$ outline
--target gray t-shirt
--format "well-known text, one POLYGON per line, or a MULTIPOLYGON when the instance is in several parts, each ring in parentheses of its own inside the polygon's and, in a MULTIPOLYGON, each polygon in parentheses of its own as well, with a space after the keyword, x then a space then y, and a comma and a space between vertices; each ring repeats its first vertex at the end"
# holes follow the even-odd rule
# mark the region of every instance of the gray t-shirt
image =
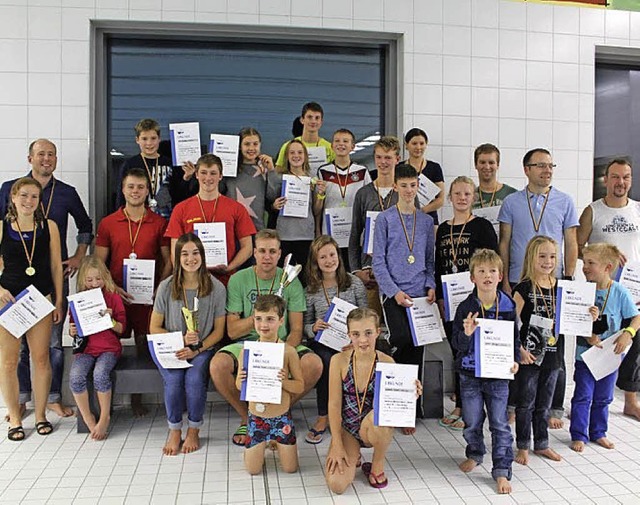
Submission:
MULTIPOLYGON (((315 219, 313 213, 313 193, 311 193, 309 203, 308 214, 306 218, 293 217, 278 215, 276 229, 280 236, 281 240, 287 241, 308 240, 313 240, 315 237, 315 219)), ((273 182, 276 186, 278 196, 280 196, 282 185, 282 174, 278 173, 274 173, 269 175, 269 184, 273 182)))
MULTIPOLYGON (((213 330, 215 319, 225 315, 226 295, 226 289, 223 284, 212 276, 210 276, 213 283, 213 291, 205 297, 199 297, 198 324, 200 340, 204 340, 213 330)), ((176 300, 171 297, 171 287, 172 275, 161 282, 157 290, 153 311, 164 315, 164 328, 169 332, 180 331, 184 334, 187 330, 181 310, 184 305, 182 297, 176 300)), ((187 289, 186 294, 188 307, 192 309, 197 290, 187 289)))

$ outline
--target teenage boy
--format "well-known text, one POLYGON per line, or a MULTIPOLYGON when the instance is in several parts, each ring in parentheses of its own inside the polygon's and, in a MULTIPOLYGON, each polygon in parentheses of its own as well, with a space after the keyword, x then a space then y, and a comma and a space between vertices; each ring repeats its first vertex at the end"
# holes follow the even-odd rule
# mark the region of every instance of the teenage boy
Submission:
MULTIPOLYGON (((122 335, 127 339, 133 331, 138 356, 148 356, 148 349, 146 335, 149 331, 149 322, 153 306, 132 303, 133 296, 123 289, 123 259, 154 260, 156 263, 156 271, 155 287, 162 280, 171 274, 170 243, 169 239, 164 237, 167 224, 167 220, 149 209, 145 204, 149 193, 149 182, 146 172, 139 168, 132 168, 125 172, 122 182, 122 191, 125 201, 125 205, 101 220, 98 226, 95 253, 107 266, 125 305, 128 326, 122 335)), ((141 395, 137 394, 131 396, 131 404, 135 417, 143 416, 147 412, 141 403, 141 395)))
MULTIPOLYGON (((319 166, 329 162, 333 162, 335 155, 332 149, 330 142, 320 136, 319 133, 323 123, 323 109, 320 104, 313 102, 307 102, 302 108, 301 115, 299 119, 302 126, 302 134, 295 138, 302 141, 307 148, 309 155, 309 161, 313 172, 315 172, 319 166)), ((277 167, 283 168, 285 163, 285 150, 289 140, 281 146, 276 162, 277 167)))
MULTIPOLYGON (((198 192, 197 183, 193 177, 194 171, 189 164, 183 167, 173 167, 171 159, 159 154, 161 128, 158 122, 152 119, 143 119, 135 125, 136 142, 140 149, 140 153, 125 161, 120 169, 118 180, 121 184, 125 172, 131 168, 139 168, 145 170, 150 183, 149 198, 148 202, 150 210, 168 219, 175 205, 198 192)), ((124 197, 120 186, 116 196, 116 206, 120 207, 125 204, 124 197)))
POLYGON ((510 372, 516 374, 520 359, 519 338, 516 326, 516 302, 497 288, 502 279, 503 262, 495 251, 488 249, 480 249, 475 252, 470 261, 470 271, 471 279, 475 286, 474 291, 458 306, 453 323, 453 346, 456 351, 455 367, 460 374, 463 419, 465 424, 463 435, 467 443, 466 460, 458 466, 464 473, 469 472, 482 463, 486 450, 484 442, 483 428, 485 417, 489 418, 489 427, 492 434, 492 477, 497 481, 497 493, 502 494, 511 493, 511 483, 513 456, 513 437, 508 422, 507 406, 509 393, 509 379, 485 379, 474 376, 476 367, 474 333, 478 325, 476 318, 496 319, 514 322, 513 340, 514 344, 514 362, 510 372))
POLYGON ((379 318, 383 318, 382 308, 380 302, 378 286, 372 271, 372 254, 368 254, 363 250, 367 212, 380 212, 392 207, 398 203, 398 194, 393 190, 394 180, 394 169, 400 159, 400 142, 395 136, 382 136, 374 145, 374 160, 378 175, 376 180, 362 187, 356 192, 353 202, 351 233, 349 240, 349 269, 362 280, 367 290, 368 306, 378 312, 379 318))
POLYGON ((218 222, 225 223, 226 239, 227 265, 217 265, 211 268, 213 274, 226 286, 230 275, 238 268, 251 256, 252 244, 252 237, 257 231, 245 207, 234 200, 219 193, 219 184, 222 177, 222 161, 218 156, 211 154, 205 154, 200 157, 196 164, 196 175, 199 185, 198 193, 177 205, 172 214, 165 235, 171 239, 171 260, 175 262, 174 254, 175 244, 179 237, 194 230, 194 223, 211 223, 218 222), (235 247, 238 242, 239 248, 235 247))
POLYGON ((516 189, 508 185, 498 181, 498 172, 500 165, 500 151, 494 144, 486 143, 478 146, 474 152, 474 162, 475 168, 478 173, 478 196, 473 205, 474 209, 495 207, 499 207, 508 195, 516 192, 516 189))
MULTIPOLYGON (((350 157, 350 152, 355 148, 355 136, 349 129, 339 129, 333 134, 332 143, 332 148, 335 153, 335 162, 322 165, 317 172, 317 178, 325 184, 318 185, 314 205, 314 213, 318 216, 322 216, 321 223, 322 234, 327 234, 323 210, 339 207, 353 208, 356 193, 367 184, 372 182, 366 166, 355 164, 350 157)), ((341 252, 345 266, 349 271, 349 247, 342 247, 341 252)))
MULTIPOLYGON (((237 412, 241 419, 240 425, 232 437, 232 443, 244 447, 247 433, 247 403, 240 401, 240 396, 235 384, 235 379, 238 369, 238 360, 245 340, 255 340, 259 337, 254 326, 254 304, 258 295, 271 294, 278 292, 283 270, 277 266, 281 255, 280 239, 276 230, 264 229, 256 233, 254 252, 256 265, 239 271, 230 278, 227 288, 227 333, 233 343, 224 347, 214 355, 210 365, 211 376, 217 390, 237 412)), ((292 399, 293 404, 314 387, 322 372, 322 360, 307 347, 300 345, 303 332, 303 313, 307 310, 303 287, 297 278, 283 289, 282 296, 286 303, 287 310, 284 315, 284 323, 279 329, 279 338, 296 349, 301 359, 304 383, 304 391, 292 399)))
MULTIPOLYGON (((393 351, 393 358, 398 363, 422 365, 423 347, 415 347, 413 343, 406 308, 413 306, 413 297, 426 297, 429 303, 435 302, 434 255, 434 226, 432 217, 416 208, 415 201, 419 185, 417 171, 411 166, 404 163, 395 167, 394 180, 394 189, 398 194, 398 202, 381 213, 377 218, 374 238, 373 271, 383 298, 382 304, 387 327, 390 333, 389 341, 393 351)), ((409 435, 415 433, 415 428, 403 428, 403 433, 409 435)), ((422 410, 419 403, 418 413, 420 417, 422 410)))

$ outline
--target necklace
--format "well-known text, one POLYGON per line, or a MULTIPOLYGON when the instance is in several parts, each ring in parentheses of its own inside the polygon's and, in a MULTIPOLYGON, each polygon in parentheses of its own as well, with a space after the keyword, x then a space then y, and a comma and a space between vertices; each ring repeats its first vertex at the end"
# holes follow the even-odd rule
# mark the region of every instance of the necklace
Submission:
MULTIPOLYGON (((332 304, 328 295, 328 292, 324 284, 324 281, 321 282, 323 283, 321 283, 325 299, 326 299, 328 305, 332 304)), ((336 286, 336 297, 338 297, 339 299, 340 294, 339 287, 337 283, 336 286)))
POLYGON ((553 314, 555 314, 555 309, 556 305, 555 298, 555 292, 552 285, 550 289, 551 293, 551 312, 550 310, 543 292, 541 286, 536 282, 534 282, 534 314, 538 313, 537 312, 537 302, 538 290, 539 292, 545 307, 545 311, 548 318, 553 318, 553 314))
MULTIPOLYGON (((499 310, 498 299, 498 295, 496 294, 495 302, 496 312, 495 319, 498 320, 499 316, 499 310)), ((481 312, 482 314, 482 318, 485 318, 485 310, 484 306, 481 301, 480 306, 481 312)))
POLYGON ((42 200, 40 204, 45 218, 45 219, 49 219, 48 218, 52 203, 55 189, 56 181, 54 177, 52 177, 52 186, 49 199, 47 205, 45 210, 42 200))
POLYGON ((454 225, 455 218, 453 218, 450 227, 450 236, 452 263, 452 267, 451 269, 453 273, 458 273, 457 261, 458 249, 466 226, 473 214, 469 214, 469 215, 466 219, 458 236, 457 242, 454 247, 453 229, 454 225))
POLYGON ((131 252, 129 255, 129 259, 137 259, 137 255, 135 252, 135 242, 136 244, 141 229, 146 215, 146 209, 145 209, 141 218, 138 224, 138 227, 134 236, 132 232, 132 222, 125 208, 123 211, 126 217, 128 222, 128 226, 129 236, 131 247, 131 252))
POLYGON ((604 312, 606 308, 611 289, 613 282, 614 281, 610 280, 608 285, 607 292, 602 308, 600 310, 600 318, 604 312))
MULTIPOLYGON (((262 295, 261 294, 261 290, 260 290, 256 267, 255 266, 253 267, 254 271, 256 288, 258 296, 262 295)), ((278 275, 274 275, 271 285, 267 294, 272 294, 273 292, 275 281, 277 276, 278 275)), ((277 270, 276 273, 277 274, 277 270)))
POLYGON ((413 254, 413 249, 415 240, 416 228, 416 208, 413 209, 413 227, 411 239, 410 241, 409 237, 408 232, 398 205, 397 203, 395 206, 402 226, 408 248, 410 253, 407 258, 407 262, 412 265, 415 261, 415 257, 413 254))
POLYGON ((340 167, 336 164, 334 164, 336 171, 336 175, 338 182, 339 189, 342 201, 340 205, 343 207, 347 207, 346 196, 347 188, 348 184, 348 180, 351 164, 346 168, 346 173, 344 177, 344 185, 339 172, 340 167))
POLYGON ((538 220, 536 221, 533 210, 531 204, 529 192, 528 187, 525 187, 526 194, 527 198, 527 202, 531 219, 533 223, 534 229, 536 233, 539 231, 544 213, 550 196, 551 186, 547 191, 545 195, 545 201, 538 220))
MULTIPOLYGON (((486 206, 487 207, 492 207, 494 203, 497 190, 498 186, 498 182, 496 181, 492 195, 490 200, 486 206)), ((480 186, 478 186, 478 190, 479 200, 481 208, 485 208, 484 202, 482 196, 483 191, 482 193, 480 186)))
POLYGON ((23 233, 19 224, 17 218, 15 222, 18 229, 19 234, 20 238, 29 266, 25 270, 25 274, 30 277, 34 276, 36 272, 35 268, 32 265, 35 250, 36 240, 36 223, 34 218, 33 229, 33 235, 31 247, 31 252, 29 253, 26 243, 22 234, 23 233))
POLYGON ((393 194, 393 190, 392 188, 384 199, 383 199, 380 193, 379 187, 377 181, 374 181, 373 184, 377 194, 380 207, 382 211, 386 210, 388 207, 392 198, 393 194))
POLYGON ((158 203, 155 197, 157 190, 159 178, 159 157, 156 158, 155 163, 155 169, 153 173, 150 170, 144 155, 141 155, 144 165, 148 175, 151 186, 149 205, 152 208, 156 208, 158 203))
POLYGON ((217 209, 217 205, 219 200, 219 196, 215 200, 212 218, 209 220, 206 215, 205 212, 200 196, 198 193, 197 198, 201 210, 202 216, 205 223, 213 223, 215 220, 217 209))
POLYGON ((356 355, 354 350, 352 357, 354 384, 357 405, 360 414, 362 414, 365 404, 369 386, 373 377, 374 369, 376 363, 376 359, 374 357, 368 376, 367 382, 364 389, 361 398, 358 386, 357 375, 357 370, 356 355))

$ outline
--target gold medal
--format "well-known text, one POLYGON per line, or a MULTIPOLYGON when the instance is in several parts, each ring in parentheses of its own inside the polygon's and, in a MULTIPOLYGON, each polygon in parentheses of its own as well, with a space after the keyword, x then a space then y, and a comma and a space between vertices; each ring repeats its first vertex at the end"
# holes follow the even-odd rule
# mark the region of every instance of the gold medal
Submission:
POLYGON ((31 251, 28 250, 25 240, 23 236, 23 232, 20 227, 18 220, 16 219, 15 223, 19 233, 18 232, 25 253, 27 260, 29 266, 25 270, 25 274, 30 277, 36 274, 36 270, 32 265, 35 252, 35 248, 37 236, 36 222, 34 217, 31 251))
POLYGON ((413 254, 413 249, 415 240, 416 232, 416 227, 417 217, 415 207, 413 213, 413 226, 411 240, 409 237, 407 229, 405 225, 404 220, 400 211, 398 204, 395 205, 398 215, 405 237, 408 248, 410 253, 406 260, 410 264, 415 264, 415 257, 413 254))
POLYGON ((129 259, 132 259, 133 260, 137 259, 137 254, 135 252, 131 252, 129 255, 129 259))
POLYGON ((409 264, 413 264, 415 261, 415 256, 412 254, 410 254, 407 259, 407 261, 409 264))
POLYGON ((34 276, 36 272, 35 268, 34 268, 31 266, 30 266, 25 269, 25 271, 26 275, 30 276, 34 276))

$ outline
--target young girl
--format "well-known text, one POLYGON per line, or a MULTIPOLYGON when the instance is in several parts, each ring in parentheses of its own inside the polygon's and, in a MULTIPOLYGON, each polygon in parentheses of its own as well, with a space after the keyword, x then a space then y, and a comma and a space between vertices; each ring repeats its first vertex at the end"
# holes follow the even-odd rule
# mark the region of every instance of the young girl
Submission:
POLYGON ((208 366, 213 353, 212 347, 221 340, 224 334, 226 293, 225 287, 206 270, 204 247, 199 238, 190 232, 178 238, 175 247, 175 261, 173 275, 162 281, 157 290, 150 322, 150 333, 155 334, 179 331, 183 333, 184 347, 175 353, 178 359, 189 361, 192 367, 183 369, 165 369, 158 365, 164 384, 164 399, 169 429, 169 435, 163 450, 164 455, 177 455, 182 442, 182 453, 195 452, 200 446, 199 431, 203 423, 208 377, 208 366), (197 330, 188 330, 182 308, 194 312, 197 302, 197 330), (188 430, 183 444, 181 439, 183 415, 185 404, 188 417, 188 430))
POLYGON ((553 461, 561 461, 560 455, 549 447, 548 422, 554 393, 558 377, 564 362, 564 335, 555 335, 554 326, 556 303, 556 290, 557 242, 548 236, 536 236, 527 244, 520 282, 513 289, 513 297, 521 323, 520 334, 520 368, 512 387, 511 395, 516 406, 516 444, 518 450, 514 460, 519 464, 527 465, 529 461, 529 452, 533 427, 534 452, 553 461))
POLYGON ((112 385, 110 375, 123 351, 119 338, 123 333, 126 326, 126 314, 122 298, 116 292, 116 286, 105 264, 97 256, 86 256, 81 262, 77 278, 77 292, 98 288, 101 289, 107 308, 106 312, 112 316, 113 328, 83 338, 78 336, 77 328, 70 311, 69 333, 74 339, 74 358, 70 370, 69 385, 81 415, 90 431, 92 440, 102 440, 106 438, 110 420, 112 385), (97 394, 100 410, 100 416, 97 422, 93 413, 91 412, 87 390, 87 378, 93 367, 93 382, 97 394))
MULTIPOLYGON (((309 188, 310 196, 307 218, 293 217, 278 215, 276 229, 281 237, 282 258, 291 252, 294 260, 291 264, 301 264, 304 270, 309 248, 315 236, 315 222, 313 206, 313 189, 311 184, 309 188)), ((275 180, 277 185, 277 195, 281 193, 283 173, 299 177, 304 176, 310 176, 310 169, 307 149, 302 141, 294 139, 288 143, 285 149, 285 163, 282 171, 278 170, 275 180)), ((279 212, 286 205, 286 198, 279 197, 274 200, 273 209, 279 212)))
MULTIPOLYGON (((481 217, 474 216, 471 211, 474 202, 476 191, 474 182, 466 176, 459 176, 450 185, 449 196, 454 212, 453 217, 439 226, 436 235, 435 260, 436 296, 441 313, 444 320, 444 295, 442 285, 441 276, 455 273, 468 272, 470 259, 474 252, 478 249, 485 248, 498 251, 497 238, 493 227, 489 221, 481 217)), ((457 431, 464 430, 464 423, 462 417, 459 374, 455 372, 455 408, 451 413, 440 420, 439 424, 457 431)), ((446 321, 444 326, 450 345, 452 341, 452 321, 446 321)), ((455 351, 452 346, 452 351, 455 357, 455 351)))
POLYGON ((307 310, 304 315, 304 330, 309 342, 309 346, 323 361, 323 372, 316 385, 316 398, 318 414, 318 418, 306 436, 305 441, 312 444, 320 443, 326 430, 328 421, 327 414, 329 379, 329 367, 332 356, 338 352, 314 340, 318 331, 326 329, 329 325, 323 320, 334 296, 359 307, 367 307, 367 296, 365 287, 361 280, 356 276, 346 272, 337 242, 331 236, 323 235, 314 240, 309 251, 306 276, 308 282, 305 293, 306 297, 307 310))
MULTIPOLYGON (((45 218, 42 207, 42 187, 35 179, 27 177, 16 180, 11 189, 9 208, 0 228, 0 252, 5 266, 0 281, 0 308, 11 302, 15 302, 15 297, 31 284, 50 300, 53 293, 55 300, 55 310, 25 333, 31 354, 34 372, 35 414, 36 430, 39 435, 49 435, 53 430, 53 426, 46 418, 46 406, 51 383, 51 370, 49 351, 52 324, 62 320, 62 297, 63 275, 61 256, 60 235, 56 223, 45 218)), ((21 340, 0 326, 0 348, 2 352, 2 365, 0 369, 0 386, 9 417, 8 440, 21 442, 25 437, 19 400, 19 389, 17 371, 21 340)))

